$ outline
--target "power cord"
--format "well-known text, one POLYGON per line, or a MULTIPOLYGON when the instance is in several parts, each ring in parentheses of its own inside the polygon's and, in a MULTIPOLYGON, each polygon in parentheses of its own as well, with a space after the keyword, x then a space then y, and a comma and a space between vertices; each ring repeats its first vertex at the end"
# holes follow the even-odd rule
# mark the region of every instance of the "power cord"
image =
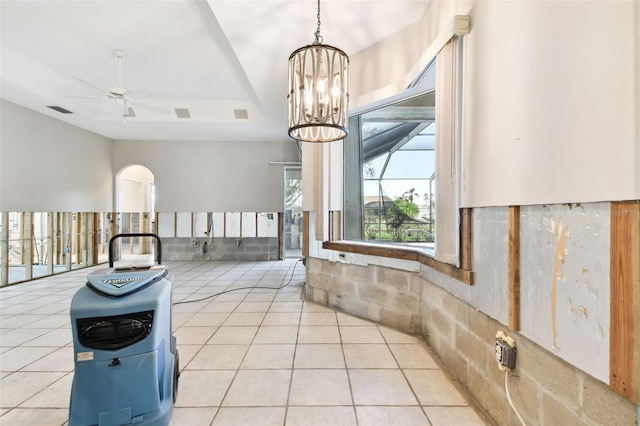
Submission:
POLYGON ((508 401, 511 407, 514 411, 519 419, 522 426, 526 426, 526 425, 523 419, 518 411, 514 405, 509 392, 508 384, 508 380, 510 369, 506 369, 505 372, 505 388, 508 401))
POLYGON ((184 301, 176 302, 171 305, 177 305, 204 301, 218 296, 224 294, 236 291, 250 289, 268 289, 279 290, 284 288, 288 286, 291 282, 295 273, 296 268, 298 263, 302 262, 302 259, 298 259, 294 264, 293 269, 289 278, 286 284, 282 285, 287 277, 288 273, 284 276, 280 286, 276 287, 260 286, 248 287, 239 287, 225 290, 221 292, 199 299, 184 301))

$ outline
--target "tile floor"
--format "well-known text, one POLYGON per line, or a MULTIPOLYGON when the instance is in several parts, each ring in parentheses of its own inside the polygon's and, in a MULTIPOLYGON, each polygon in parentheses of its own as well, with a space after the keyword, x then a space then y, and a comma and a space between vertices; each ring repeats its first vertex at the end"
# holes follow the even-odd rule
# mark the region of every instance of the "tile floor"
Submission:
MULTIPOLYGON (((305 268, 296 259, 276 262, 168 262, 169 269, 174 275, 174 303, 192 301, 173 306, 173 324, 180 354, 182 373, 171 426, 234 425, 336 426, 341 425, 488 425, 466 401, 464 397, 448 379, 418 339, 352 316, 300 300, 305 268), (229 289, 239 289, 208 299, 204 298, 229 289), (278 287, 288 284, 279 290, 259 287, 278 287)), ((74 366, 72 340, 68 311, 72 295, 82 286, 89 270, 85 269, 0 289, 0 422, 1 426, 22 425, 65 425, 68 417, 68 403, 74 366)))

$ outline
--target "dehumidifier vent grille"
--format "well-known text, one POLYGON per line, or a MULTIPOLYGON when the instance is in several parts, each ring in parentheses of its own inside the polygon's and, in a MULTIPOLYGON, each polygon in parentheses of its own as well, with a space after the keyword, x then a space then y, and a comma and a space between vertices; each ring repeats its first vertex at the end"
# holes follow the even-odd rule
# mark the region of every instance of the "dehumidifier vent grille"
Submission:
POLYGON ((149 335, 152 330, 154 310, 141 312, 131 313, 116 316, 85 318, 76 320, 79 338, 80 343, 86 347, 95 349, 106 350, 117 350, 131 345, 143 339, 149 335))

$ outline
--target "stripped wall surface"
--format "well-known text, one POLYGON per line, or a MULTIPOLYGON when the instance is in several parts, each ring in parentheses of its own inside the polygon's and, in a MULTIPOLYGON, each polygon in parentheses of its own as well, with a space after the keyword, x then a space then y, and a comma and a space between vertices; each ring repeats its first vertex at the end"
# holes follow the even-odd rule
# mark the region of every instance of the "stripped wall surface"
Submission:
POLYGON ((609 316, 610 298, 609 255, 610 203, 580 204, 539 206, 522 206, 521 211, 521 304, 523 308, 521 314, 522 334, 528 337, 561 358, 582 369, 607 384, 609 376, 609 316))

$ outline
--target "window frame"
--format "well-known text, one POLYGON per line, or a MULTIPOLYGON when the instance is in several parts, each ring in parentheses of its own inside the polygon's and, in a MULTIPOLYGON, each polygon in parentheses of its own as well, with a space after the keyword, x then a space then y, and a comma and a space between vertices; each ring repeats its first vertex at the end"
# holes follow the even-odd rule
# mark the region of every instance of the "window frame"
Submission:
MULTIPOLYGON (((457 235, 449 237, 455 246, 456 254, 455 264, 436 259, 437 245, 434 252, 405 246, 360 240, 325 241, 322 245, 323 249, 405 260, 415 261, 420 263, 469 285, 473 285, 472 256, 472 208, 460 208, 460 166, 461 162, 460 123, 461 113, 459 91, 461 87, 460 65, 462 58, 462 37, 454 37, 447 42, 453 44, 450 54, 452 61, 451 67, 455 72, 450 82, 454 93, 448 94, 452 101, 447 112, 454 115, 450 122, 456 126, 450 141, 454 148, 453 165, 456 180, 454 197, 455 205, 450 209, 455 217, 454 233, 457 227, 457 235)), ((426 94, 430 90, 420 87, 419 81, 425 75, 425 71, 433 64, 434 58, 411 86, 399 94, 351 111, 350 117, 360 116, 368 112, 426 94)), ((362 199, 362 145, 358 128, 359 162, 359 167, 353 167, 359 174, 360 195, 362 199)), ((347 153, 345 153, 344 175, 345 195, 348 175, 347 153)), ((360 212, 360 238, 364 238, 364 212, 360 212)), ((342 211, 353 210, 353 206, 346 206, 347 195, 342 211)), ((442 113, 442 109, 436 104, 436 116, 442 113)), ((345 139, 345 151, 351 142, 356 142, 345 139)), ((438 81, 436 81, 436 97, 439 89, 438 81)), ((354 226, 345 222, 343 227, 354 226)), ((360 120, 355 124, 361 126, 360 120)), ((361 202, 359 208, 363 207, 361 202)))

